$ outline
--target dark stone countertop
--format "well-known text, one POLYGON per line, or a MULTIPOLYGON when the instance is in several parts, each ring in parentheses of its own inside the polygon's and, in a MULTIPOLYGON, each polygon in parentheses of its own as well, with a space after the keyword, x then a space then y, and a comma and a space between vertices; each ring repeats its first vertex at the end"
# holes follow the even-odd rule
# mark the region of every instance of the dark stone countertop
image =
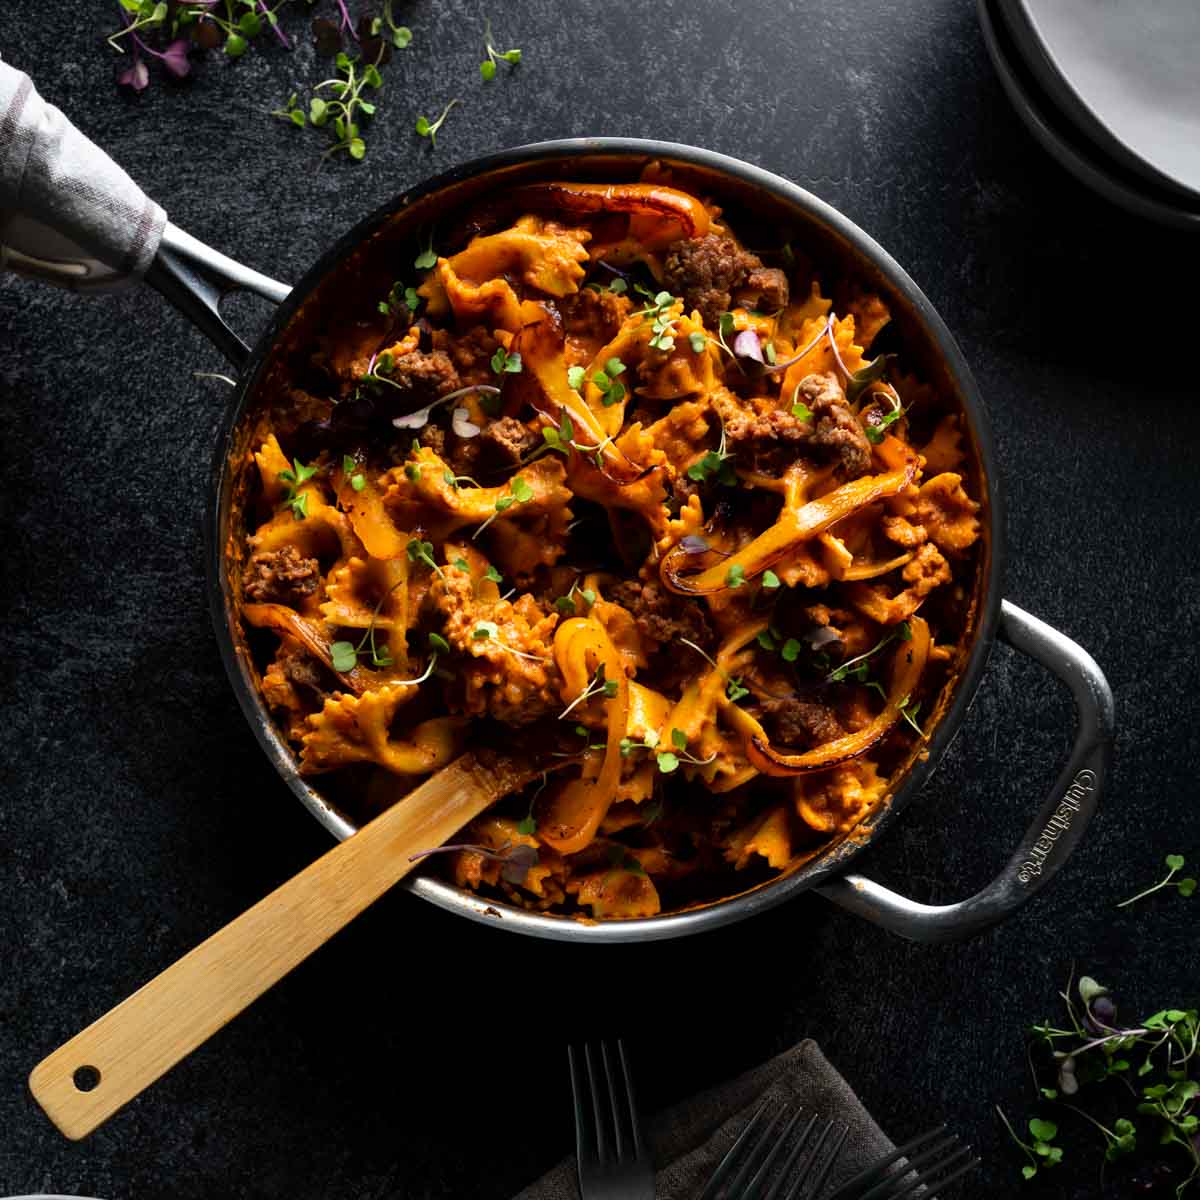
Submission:
MULTIPOLYGON (((323 70, 307 44, 292 54, 267 43, 236 64, 211 55, 190 82, 122 96, 100 34, 112 15, 61 4, 0 10, 0 50, 195 235, 278 278, 296 278, 331 239, 403 187, 484 151, 538 139, 593 133, 644 135, 708 145, 784 174, 833 203, 891 250, 940 309, 973 366, 992 414, 1008 520, 1007 595, 1088 647, 1116 691, 1119 733, 1112 783, 1091 833, 1052 889, 1002 927, 963 946, 915 947, 809 897, 712 936, 646 947, 580 948, 530 941, 464 923, 400 893, 388 897, 89 1141, 68 1145, 34 1106, 24 1079, 42 1056, 328 847, 328 839, 272 774, 230 697, 203 599, 201 525, 210 448, 225 397, 190 373, 223 368, 215 351, 149 291, 91 300, 9 278, 0 279, 0 427, 9 464, 3 480, 3 785, 0 818, 0 1192, 57 1191, 108 1197, 463 1197, 503 1200, 570 1148, 565 1041, 611 1029, 632 1040, 647 1109, 712 1084, 812 1034, 896 1139, 946 1118, 987 1157, 971 1196, 1012 1196, 1019 1163, 1004 1142, 992 1105, 1029 1115, 1021 1027, 1051 1011, 1073 965, 1111 983, 1132 1011, 1197 998, 1197 900, 1166 894, 1119 913, 1114 902, 1157 878, 1164 853, 1200 854, 1195 633, 1200 612, 1198 391, 1189 364, 1197 313, 1197 243, 1136 221, 1082 190, 1033 144, 999 90, 967 0, 742 5, 518 0, 491 9, 499 38, 526 51, 522 66, 485 87, 477 76, 484 8, 464 1, 402 3, 415 42, 389 68, 365 163, 332 162, 317 172, 319 141, 264 114, 323 70), (462 95, 432 153, 411 121, 462 95)), ((921 900, 948 901, 980 885, 1002 864, 1053 774, 1072 721, 1066 694, 1030 662, 999 648, 965 726, 930 785, 863 868, 921 900)), ((1094 1165, 1093 1134, 1071 1128, 1073 1157, 1094 1165)))

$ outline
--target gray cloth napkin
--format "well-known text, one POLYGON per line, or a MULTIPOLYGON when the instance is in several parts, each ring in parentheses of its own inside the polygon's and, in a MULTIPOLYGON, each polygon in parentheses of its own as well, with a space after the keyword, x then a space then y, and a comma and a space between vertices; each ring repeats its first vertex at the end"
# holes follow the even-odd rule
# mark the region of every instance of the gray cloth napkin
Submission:
POLYGON ((112 286, 114 281, 140 278, 154 258, 167 216, 112 159, 77 130, 58 109, 41 98, 27 75, 0 61, 0 240, 5 248, 4 263, 11 268, 74 287, 112 286), (71 270, 90 259, 106 266, 107 270, 71 270))
MULTIPOLYGON (((787 1103, 844 1123, 850 1131, 826 1187, 834 1187, 895 1148, 813 1040, 805 1040, 790 1050, 724 1084, 692 1098, 655 1117, 648 1132, 658 1170, 656 1177, 656 1200, 692 1200, 700 1194, 713 1171, 765 1097, 771 1110, 787 1103)), ((579 1200, 575 1160, 566 1159, 521 1193, 515 1200, 579 1200)))

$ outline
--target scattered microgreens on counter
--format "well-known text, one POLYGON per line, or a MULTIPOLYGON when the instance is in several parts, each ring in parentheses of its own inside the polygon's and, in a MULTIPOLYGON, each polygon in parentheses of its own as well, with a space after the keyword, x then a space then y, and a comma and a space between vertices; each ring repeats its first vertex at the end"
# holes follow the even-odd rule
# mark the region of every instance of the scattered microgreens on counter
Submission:
POLYGON ((1165 859, 1165 864, 1168 868, 1168 874, 1156 884, 1117 904, 1118 908, 1126 907, 1160 890, 1167 888, 1174 888, 1185 898, 1192 896, 1196 890, 1197 882, 1195 878, 1187 877, 1175 882, 1174 877, 1185 865, 1184 856, 1177 854, 1168 854, 1165 859))
POLYGON ((516 503, 524 503, 534 499, 534 491, 522 476, 518 475, 512 478, 509 483, 509 494, 501 497, 495 501, 493 513, 478 527, 472 535, 472 540, 476 539, 499 515, 516 503))
POLYGON ((495 849, 477 844, 449 844, 420 851, 409 856, 409 861, 414 862, 435 854, 451 852, 471 852, 501 864, 501 877, 505 882, 515 886, 524 884, 529 871, 538 864, 538 853, 535 847, 523 843, 514 845, 510 841, 495 849))
POLYGON ((417 118, 415 124, 415 129, 418 135, 429 139, 431 147, 436 148, 436 136, 453 107, 460 103, 460 99, 454 98, 448 102, 437 119, 431 123, 423 114, 417 118))
POLYGON ((492 33, 490 20, 485 20, 485 47, 487 59, 480 63, 480 73, 483 80, 488 81, 494 79, 496 72, 496 62, 501 60, 514 65, 521 61, 521 51, 518 47, 503 51, 497 50, 492 43, 492 33))
POLYGON ((364 65, 361 59, 352 59, 345 52, 339 52, 334 63, 341 76, 325 80, 315 86, 315 93, 327 88, 337 99, 327 100, 315 94, 309 104, 309 119, 315 127, 331 126, 336 142, 323 154, 323 158, 344 150, 356 161, 364 157, 366 148, 358 122, 363 116, 370 117, 376 112, 375 104, 363 98, 363 89, 369 87, 376 91, 383 86, 377 62, 364 65))
POLYGON ((593 374, 592 381, 601 393, 603 406, 608 407, 622 401, 626 395, 625 385, 617 378, 627 370, 619 357, 609 357, 602 369, 593 374))
POLYGON ((559 715, 559 719, 563 719, 578 705, 585 702, 594 696, 601 695, 607 698, 612 698, 616 696, 619 689, 618 681, 607 679, 605 673, 605 664, 601 663, 584 689, 559 715))
POLYGON ((441 578, 446 578, 443 571, 433 558, 433 543, 412 537, 407 544, 406 549, 409 560, 415 563, 419 562, 425 564, 441 578))
POLYGON ((397 49, 405 49, 411 44, 413 36, 411 29, 406 26, 396 24, 392 13, 392 0, 384 0, 382 16, 377 16, 371 20, 369 28, 372 37, 382 37, 385 26, 392 45, 397 49))
MULTIPOLYGON (((1129 1028, 1117 1021, 1117 1007, 1107 989, 1086 975, 1078 980, 1076 1001, 1070 985, 1061 994, 1066 1010, 1066 1028, 1051 1025, 1047 1020, 1029 1030, 1056 1074, 1052 1086, 1043 1086, 1032 1058, 1030 1064, 1039 1098, 1080 1116, 1103 1137, 1104 1163, 1114 1162, 1150 1145, 1177 1149, 1189 1174, 1174 1189, 1179 1198, 1200 1175, 1200 1083, 1192 1077, 1200 1044, 1200 1013, 1195 1009, 1164 1008, 1129 1028), (1086 1087, 1088 1098, 1098 1101, 1104 1096, 1119 1113, 1119 1105, 1136 1102, 1132 1114, 1119 1116, 1107 1125, 1072 1101, 1086 1087), (1102 1089, 1109 1081, 1117 1081, 1122 1087, 1102 1089)), ((1051 1145, 1059 1130, 1053 1122, 1039 1119, 1029 1121, 1032 1146, 1017 1136, 1006 1116, 997 1109, 1007 1130, 1029 1160, 1021 1169, 1024 1179, 1033 1178, 1042 1166, 1055 1166, 1062 1158, 1062 1149, 1051 1145)), ((1169 1174, 1174 1167, 1161 1164, 1169 1174)))
POLYGON ((522 369, 522 362, 520 353, 510 353, 501 345, 493 355, 490 361, 491 369, 495 374, 500 375, 507 373, 519 373, 522 369))
POLYGON ((293 468, 278 473, 278 479, 288 486, 283 502, 285 506, 290 508, 296 521, 307 517, 308 493, 301 493, 298 489, 318 472, 319 468, 316 464, 307 467, 297 459, 293 459, 293 468))

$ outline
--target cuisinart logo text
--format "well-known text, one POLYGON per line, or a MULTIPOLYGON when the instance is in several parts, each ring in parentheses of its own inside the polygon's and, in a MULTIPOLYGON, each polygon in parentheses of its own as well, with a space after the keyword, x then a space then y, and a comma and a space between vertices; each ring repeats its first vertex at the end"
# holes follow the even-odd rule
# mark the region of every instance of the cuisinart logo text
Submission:
POLYGON ((1029 858, 1022 862, 1017 872, 1017 881, 1026 885, 1043 873, 1044 865, 1060 835, 1070 829, 1075 815, 1088 794, 1094 791, 1096 780, 1095 772, 1085 768, 1077 774, 1065 793, 1059 806, 1032 847, 1029 858))

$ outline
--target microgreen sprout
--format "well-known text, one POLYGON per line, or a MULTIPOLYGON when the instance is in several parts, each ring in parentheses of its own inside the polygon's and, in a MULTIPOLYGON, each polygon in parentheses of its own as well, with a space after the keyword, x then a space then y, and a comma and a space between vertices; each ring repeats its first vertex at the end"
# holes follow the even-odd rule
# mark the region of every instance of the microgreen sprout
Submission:
POLYGON ((411 538, 406 547, 407 556, 412 563, 420 562, 426 565, 441 578, 446 578, 443 571, 433 558, 433 543, 416 538, 411 538))
POLYGON ((364 98, 363 93, 367 87, 377 91, 383 85, 377 62, 366 64, 360 59, 354 59, 340 51, 334 62, 340 75, 316 84, 315 93, 327 88, 336 99, 327 100, 315 94, 309 103, 309 120, 316 127, 331 126, 336 141, 322 156, 327 157, 339 151, 345 150, 353 159, 361 160, 366 152, 359 119, 373 115, 376 109, 375 103, 364 98))
POLYGON ((672 773, 683 763, 698 766, 706 766, 717 758, 716 751, 704 760, 687 751, 689 740, 686 732, 675 727, 671 731, 671 750, 660 750, 656 756, 658 770, 664 774, 672 773))
POLYGON ((1188 877, 1175 881, 1174 877, 1183 867, 1185 863, 1184 856, 1177 854, 1168 854, 1164 860, 1169 872, 1164 878, 1154 885, 1119 903, 1116 907, 1121 908, 1128 906, 1162 889, 1175 888, 1184 898, 1192 896, 1196 890, 1197 882, 1195 878, 1188 877))
POLYGON ((506 511, 516 503, 526 503, 534 498, 535 493, 523 476, 517 475, 509 482, 509 494, 500 497, 495 501, 493 513, 478 527, 472 536, 472 540, 476 539, 499 515, 506 511))
POLYGON ((422 302, 422 298, 415 288, 404 284, 403 281, 397 280, 390 289, 387 299, 378 303, 378 311, 385 315, 394 314, 401 315, 406 308, 409 316, 415 316, 422 302))
MULTIPOLYGON (((330 646, 331 661, 334 670, 344 674, 354 669, 365 648, 369 648, 371 665, 377 668, 391 666, 393 661, 387 647, 376 647, 375 634, 379 613, 385 600, 400 584, 396 584, 380 597, 374 608, 365 633, 357 645, 348 641, 335 641, 330 646)), ((428 679, 433 672, 439 653, 449 653, 449 645, 440 635, 430 634, 431 657, 425 672, 417 679, 395 682, 418 685, 428 679)))
POLYGON ((567 377, 568 385, 573 389, 580 392, 585 382, 586 371, 583 366, 577 365, 568 368, 567 373, 567 377))
POLYGON ((917 715, 921 707, 921 702, 913 704, 910 696, 906 695, 902 700, 898 708, 899 713, 903 720, 909 724, 923 739, 926 735, 917 720, 917 715))
POLYGON ((519 373, 522 369, 522 362, 520 353, 510 353, 501 345, 493 355, 490 361, 491 369, 495 374, 500 375, 507 373, 519 373))
POLYGON ((426 270, 435 267, 437 262, 438 256, 433 246, 432 234, 424 247, 414 260, 414 268, 421 270, 426 270))
POLYGON ((762 588, 769 590, 773 590, 777 589, 781 586, 781 582, 778 576, 772 570, 768 569, 762 574, 761 583, 762 588))
POLYGON ((626 395, 625 385, 617 378, 627 370, 619 358, 614 356, 609 358, 602 369, 593 374, 592 381, 602 394, 602 404, 606 407, 611 406, 623 400, 626 395))
POLYGON ((573 444, 574 428, 570 416, 564 412, 558 428, 550 425, 542 427, 542 434, 545 445, 549 450, 561 453, 565 456, 569 456, 573 444))
POLYGON ((373 18, 369 28, 372 37, 381 37, 385 26, 388 31, 392 45, 398 49, 405 49, 410 45, 413 37, 411 29, 406 26, 396 24, 394 18, 392 10, 392 0, 384 0, 382 16, 373 18))
MULTIPOLYGON (((676 303, 676 299, 670 292, 663 290, 651 296, 651 304, 635 314, 652 320, 652 334, 648 344, 650 348, 668 352, 674 349, 675 341, 675 319, 671 315, 671 309, 676 303)), ((648 290, 638 286, 637 290, 649 296, 648 290)))
POLYGON ((604 663, 600 663, 591 679, 586 686, 580 693, 559 715, 559 719, 563 719, 580 704, 585 702, 594 696, 601 695, 607 698, 612 698, 616 696, 619 689, 618 681, 606 679, 604 663))
POLYGON ((575 581, 566 595, 556 598, 555 607, 562 616, 576 616, 579 608, 576 597, 582 602, 584 612, 588 611, 594 604, 597 598, 595 591, 589 588, 578 589, 578 581, 575 581))
POLYGON ((1051 1144, 1057 1135, 1057 1126, 1052 1122, 1034 1118, 1028 1122, 1029 1131, 1033 1140, 1031 1144, 1021 1140, 1006 1116, 997 1104, 996 1110, 1014 1142, 1019 1146, 1029 1161, 1022 1167, 1022 1175, 1025 1180, 1031 1180, 1038 1172, 1039 1166, 1050 1167, 1058 1165, 1062 1161, 1063 1149, 1051 1144))
POLYGON ((270 115, 289 121, 301 129, 307 125, 307 118, 304 110, 299 103, 297 93, 292 92, 284 107, 272 111, 270 115))
POLYGON ((360 492, 364 490, 366 481, 365 477, 359 469, 359 465, 354 457, 348 454, 343 456, 343 473, 349 481, 353 491, 360 492))
POLYGON ((491 81, 496 76, 496 62, 501 60, 514 65, 520 62, 522 51, 518 48, 514 48, 504 51, 497 50, 492 43, 492 33, 490 20, 485 20, 485 47, 487 59, 479 64, 481 76, 484 81, 491 81))
POLYGON ((688 478, 697 483, 706 484, 714 480, 722 486, 736 486, 737 480, 732 455, 727 452, 725 428, 723 421, 718 448, 708 451, 689 467, 686 472, 688 478))
POLYGON ((740 564, 735 563, 729 566, 726 573, 725 582, 727 588, 734 589, 744 586, 745 581, 745 576, 744 567, 740 564))
POLYGON ((300 487, 317 474, 319 467, 315 464, 307 467, 297 459, 293 459, 293 468, 278 472, 278 479, 288 485, 283 504, 290 508, 296 520, 304 519, 307 515, 308 492, 299 492, 300 487))
POLYGON ((869 660, 896 639, 910 641, 912 637, 911 626, 906 622, 901 622, 896 628, 886 635, 869 650, 841 664, 827 675, 826 682, 844 682, 851 680, 866 683, 869 669, 867 664, 869 660))
POLYGON ((790 408, 791 414, 799 420, 810 423, 814 421, 814 415, 810 408, 804 403, 798 399, 799 393, 803 381, 797 383, 793 391, 792 402, 790 408))
POLYGON ((456 97, 448 102, 437 119, 432 123, 424 116, 418 116, 415 125, 415 129, 418 135, 429 138, 431 147, 436 147, 436 135, 444 123, 451 109, 460 102, 456 97))

